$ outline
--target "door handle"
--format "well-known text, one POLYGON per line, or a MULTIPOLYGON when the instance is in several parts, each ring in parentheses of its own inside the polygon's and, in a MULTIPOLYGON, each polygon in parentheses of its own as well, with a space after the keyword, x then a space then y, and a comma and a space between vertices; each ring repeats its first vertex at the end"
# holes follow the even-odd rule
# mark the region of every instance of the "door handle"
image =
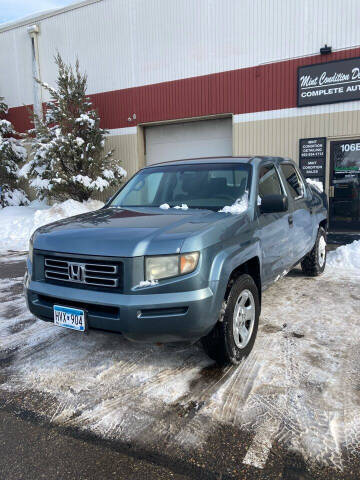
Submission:
POLYGON ((288 217, 288 222, 291 227, 293 224, 293 217, 294 216, 290 215, 288 217))

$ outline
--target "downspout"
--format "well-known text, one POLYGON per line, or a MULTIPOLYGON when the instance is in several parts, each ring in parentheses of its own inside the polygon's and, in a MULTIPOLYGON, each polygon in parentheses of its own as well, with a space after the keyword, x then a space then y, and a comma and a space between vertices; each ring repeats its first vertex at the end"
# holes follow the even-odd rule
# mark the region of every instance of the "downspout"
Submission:
POLYGON ((32 63, 33 85, 33 104, 34 112, 41 120, 43 119, 42 102, 42 86, 35 80, 37 79, 41 81, 40 68, 39 58, 38 39, 38 35, 40 32, 40 28, 38 24, 34 24, 27 29, 31 41, 32 63))

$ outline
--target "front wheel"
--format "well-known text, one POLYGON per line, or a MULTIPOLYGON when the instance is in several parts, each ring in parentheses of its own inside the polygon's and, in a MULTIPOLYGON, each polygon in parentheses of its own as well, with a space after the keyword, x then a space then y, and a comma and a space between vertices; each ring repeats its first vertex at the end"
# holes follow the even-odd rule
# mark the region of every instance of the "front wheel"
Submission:
POLYGON ((259 293, 256 284, 250 275, 243 274, 233 283, 228 297, 223 318, 216 324, 214 328, 207 336, 202 339, 203 346, 207 354, 220 365, 225 365, 230 363, 235 364, 240 363, 241 359, 249 355, 253 347, 257 333, 260 311, 259 293))
POLYGON ((326 234, 325 230, 321 227, 319 227, 317 236, 315 244, 311 251, 308 253, 301 263, 302 270, 305 275, 312 276, 317 276, 323 273, 326 265, 326 234))

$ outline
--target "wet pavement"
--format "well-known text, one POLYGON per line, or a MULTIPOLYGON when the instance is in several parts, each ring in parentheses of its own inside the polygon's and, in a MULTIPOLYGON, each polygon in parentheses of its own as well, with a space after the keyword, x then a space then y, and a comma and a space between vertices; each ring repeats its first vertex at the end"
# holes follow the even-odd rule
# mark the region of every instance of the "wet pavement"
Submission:
POLYGON ((334 278, 334 272, 328 272, 319 279, 307 279, 296 269, 264 293, 262 314, 258 337, 252 354, 238 367, 217 368, 205 355, 200 346, 141 346, 127 342, 119 335, 98 331, 85 335, 61 329, 35 319, 27 312, 22 295, 23 260, 16 254, 0 261, 0 480, 24 478, 131 478, 298 479, 329 479, 358 478, 360 434, 360 376, 358 372, 359 358, 356 339, 360 337, 359 280, 342 272, 334 278), (337 343, 336 333, 343 339, 342 345, 337 343))

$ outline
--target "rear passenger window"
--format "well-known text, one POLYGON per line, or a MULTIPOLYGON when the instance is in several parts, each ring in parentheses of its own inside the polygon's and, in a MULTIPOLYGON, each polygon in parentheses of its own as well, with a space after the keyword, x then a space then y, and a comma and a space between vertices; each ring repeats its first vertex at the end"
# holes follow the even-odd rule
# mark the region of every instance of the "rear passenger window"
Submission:
POLYGON ((304 194, 304 186, 302 181, 298 173, 292 164, 281 164, 280 167, 286 179, 286 181, 292 197, 295 199, 303 198, 304 194))
POLYGON ((274 166, 275 165, 268 165, 261 167, 259 177, 259 195, 261 199, 267 195, 282 195, 283 193, 280 181, 279 176, 274 166))

